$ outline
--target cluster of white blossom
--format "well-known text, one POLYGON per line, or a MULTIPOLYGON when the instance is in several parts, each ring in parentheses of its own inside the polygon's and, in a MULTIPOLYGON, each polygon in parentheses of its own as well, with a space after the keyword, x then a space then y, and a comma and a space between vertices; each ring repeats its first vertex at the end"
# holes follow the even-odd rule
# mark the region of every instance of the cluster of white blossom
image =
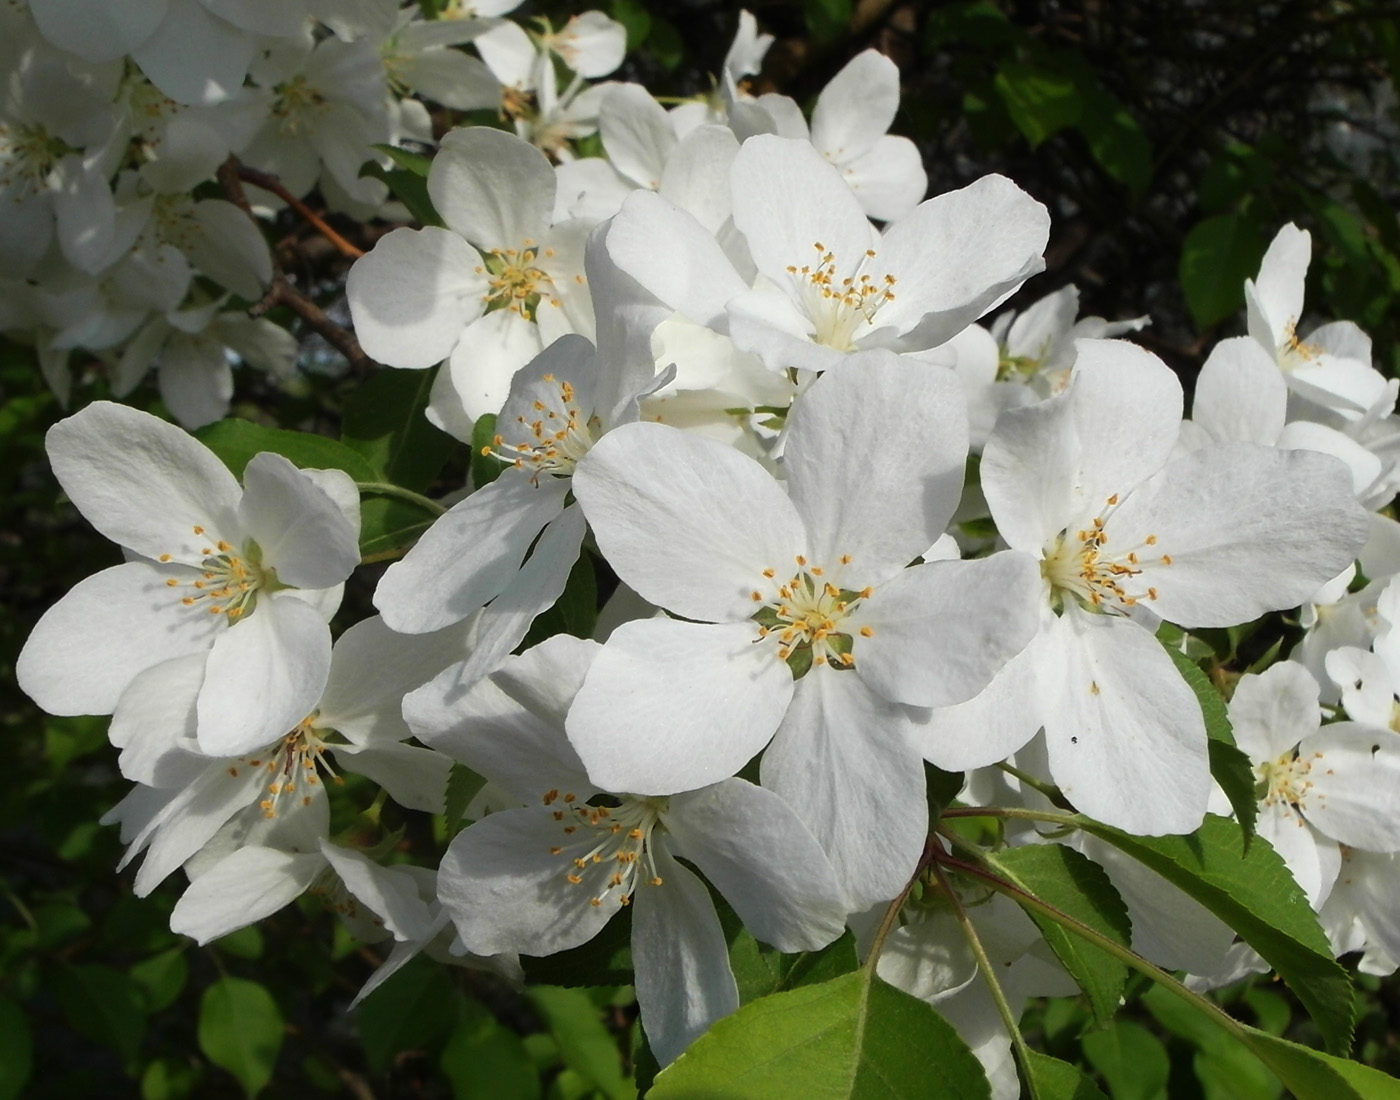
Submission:
POLYGON ((503 18, 520 0, 446 5, 435 20, 397 0, 157 0, 118 4, 102 0, 13 0, 0 6, 0 245, 7 262, 0 284, 0 332, 33 345, 49 383, 64 404, 72 398, 74 378, 99 363, 115 396, 126 396, 156 367, 161 396, 178 422, 192 429, 226 416, 234 386, 230 365, 242 359, 285 384, 295 381, 297 342, 287 330, 260 315, 276 273, 260 219, 316 189, 330 209, 359 218, 406 218, 382 180, 362 173, 365 162, 391 163, 378 146, 433 142, 433 124, 423 98, 456 111, 498 111, 544 147, 592 132, 597 126, 597 88, 581 95, 584 79, 606 75, 621 63, 626 39, 622 26, 595 11, 532 35, 503 18), (248 170, 242 184, 214 183, 224 165, 248 170), (561 95, 554 57, 578 73, 561 95), (476 41, 479 58, 456 47, 476 41))
MULTIPOLYGON (((153 219, 182 118, 258 101, 259 132, 199 153, 206 173, 231 151, 343 203, 380 204, 379 185, 355 175, 371 144, 422 131, 390 87, 412 87, 454 107, 498 102, 502 83, 538 104, 511 132, 468 126, 442 137, 426 183, 442 226, 390 231, 351 271, 348 294, 361 346, 390 368, 437 366, 429 417, 467 444, 484 416, 500 476, 467 490, 378 581, 375 617, 332 639, 327 625, 357 564, 358 496, 347 476, 260 453, 239 483, 183 430, 118 405, 95 403, 52 429, 48 448, 64 492, 129 560, 76 586, 34 630, 19 665, 24 690, 54 714, 107 714, 133 793, 115 809, 142 894, 182 866, 191 879, 171 924, 203 941, 227 933, 315 888, 394 950, 375 981, 420 949, 500 967, 583 944, 627 905, 643 1026, 663 1066, 739 1001, 720 923, 697 868, 759 939, 788 952, 821 948, 851 924, 863 937, 921 867, 931 840, 924 765, 967 774, 963 804, 1044 807, 1048 791, 1091 818, 1140 836, 1187 833, 1229 806, 1211 778, 1202 706, 1157 633, 1230 628, 1301 606, 1304 637, 1290 659, 1238 680, 1229 716, 1258 781, 1259 831, 1286 860, 1341 953, 1364 950, 1363 970, 1388 974, 1400 963, 1400 726, 1400 525, 1381 513, 1398 488, 1396 383, 1372 368, 1368 337, 1344 321, 1298 336, 1309 236, 1285 226, 1246 289, 1249 335, 1218 344, 1201 372, 1189 421, 1174 372, 1124 335, 1147 323, 1078 319, 1073 287, 978 326, 1042 267, 1050 220, 1044 207, 999 175, 930 199, 915 147, 886 133, 899 102, 896 68, 873 51, 856 57, 821 94, 810 122, 789 98, 741 91, 766 46, 747 17, 712 98, 666 110, 637 84, 584 84, 621 60, 614 26, 594 14, 533 39, 512 22, 433 24, 412 16, 323 18, 335 35, 313 36, 300 6, 269 2, 289 28, 273 45, 226 20, 265 5, 170 0, 165 24, 119 27, 89 43, 65 5, 31 2, 43 38, 25 33, 14 88, 70 50, 91 65, 87 92, 108 97, 121 155, 102 161, 102 136, 79 139, 32 191, 53 223, 31 271, 62 261, 93 297, 117 302, 123 273, 149 252, 185 272, 163 307, 145 303, 95 345, 48 318, 35 339, 129 357, 140 325, 181 333, 195 270, 248 299, 268 269, 176 261, 153 219), (383 862, 331 840, 326 789, 341 768, 368 776, 405 807, 439 813, 454 761, 488 780, 436 871, 383 862), (621 578, 594 642, 562 635, 518 652, 533 619, 558 599, 584 547, 621 578), (217 80, 194 86, 173 53, 147 46, 179 18, 239 43, 217 80), (131 194, 146 227, 89 253, 69 199, 113 184, 117 223, 131 194), (292 92, 318 81, 315 102, 340 105, 297 150, 315 164, 278 160, 292 92), (161 105, 141 142, 116 118, 136 96, 161 105), (597 127, 605 157, 573 157, 569 142, 597 127), (104 70, 119 40, 141 68, 104 70), (560 88, 554 57, 577 75, 560 88)), ((983 1061, 1000 1097, 1017 1095, 1006 1030, 945 905, 911 903, 878 963, 885 978, 938 1005, 983 1061)), ((1139 865, 1080 834, 1051 840, 1027 825, 1009 843, 1070 843, 1105 866, 1132 913, 1136 951, 1217 981, 1255 964, 1222 923, 1139 865)), ((1000 897, 976 914, 1012 1003, 1074 987, 1022 910, 1000 897)))

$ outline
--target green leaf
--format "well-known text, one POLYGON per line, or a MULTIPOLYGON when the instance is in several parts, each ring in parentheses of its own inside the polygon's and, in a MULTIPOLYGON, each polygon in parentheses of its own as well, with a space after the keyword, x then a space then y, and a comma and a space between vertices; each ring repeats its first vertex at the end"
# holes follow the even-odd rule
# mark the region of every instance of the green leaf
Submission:
POLYGON ((802 8, 807 26, 813 37, 820 41, 830 41, 841 35, 846 29, 852 17, 852 7, 851 0, 802 0, 802 8))
POLYGON ((1033 1084, 1032 1096, 1037 1100, 1107 1100, 1097 1085, 1078 1068, 1068 1063, 1036 1051, 1030 1051, 1028 1070, 1033 1084))
POLYGON ((407 964, 364 999, 356 1010, 356 1020, 368 1064, 377 1072, 386 1072, 396 1055, 406 1050, 421 1050, 432 1046, 446 1036, 454 1023, 447 1008, 453 1001, 452 986, 441 966, 420 956, 407 964))
POLYGON ((401 499, 368 493, 361 497, 361 526, 359 544, 361 553, 365 558, 407 548, 428 529, 437 518, 437 514, 428 512, 422 507, 401 499))
POLYGON ((366 458, 380 479, 421 493, 427 490, 443 467, 457 442, 429 422, 425 413, 435 371, 385 369, 374 374, 356 388, 346 402, 342 426, 342 442, 366 458))
POLYGON ((563 592, 553 606, 542 613, 534 621, 522 644, 528 648, 556 634, 567 633, 579 638, 591 638, 598 614, 596 578, 592 560, 587 552, 582 552, 572 567, 563 592))
POLYGON ((1243 307, 1243 281, 1256 273, 1266 247, 1255 221, 1238 212, 1207 217, 1196 224, 1186 235, 1179 260, 1178 275, 1192 317, 1198 329, 1205 329, 1228 317, 1243 307))
POLYGON ((248 959, 257 959, 262 956, 264 949, 264 938, 261 929, 256 923, 237 930, 212 942, 220 950, 239 958, 248 959))
POLYGON ((283 1018, 275 1001, 265 987, 255 982, 224 976, 206 989, 201 1000, 197 1031, 199 1047, 212 1063, 230 1072, 240 1083, 246 1096, 253 1097, 270 1081, 284 1034, 283 1018))
POLYGON ((0 1100, 15 1100, 22 1095, 24 1088, 30 1077, 33 1065, 33 1038, 24 1012, 16 1003, 0 996, 0 1100))
POLYGON ((131 977, 111 967, 100 965, 75 966, 63 964, 52 971, 52 980, 67 1019, 79 1033, 115 1051, 128 1063, 135 1059, 147 1030, 147 1013, 141 989, 131 977))
POLYGON ((651 30, 652 20, 644 5, 636 0, 611 0, 609 7, 611 17, 617 22, 622 24, 626 31, 626 50, 631 53, 645 42, 651 30))
POLYGON ((566 1065, 581 1075, 611 1100, 633 1100, 636 1095, 635 1087, 622 1073, 621 1054, 618 1044, 602 1023, 598 1006, 582 990, 540 985, 527 990, 527 996, 558 1042, 560 1053, 566 1065))
POLYGON ((539 1077, 520 1037, 500 1024, 488 1010, 474 1001, 463 999, 459 1006, 458 1021, 442 1052, 439 1065, 451 1083, 455 1100, 538 1100, 541 1094, 539 1077))
POLYGON ((1256 830, 1258 809, 1253 768, 1247 755, 1236 747, 1225 701, 1200 668, 1180 649, 1164 642, 1164 647, 1181 675, 1194 692, 1200 705, 1209 740, 1208 747, 1211 774, 1224 792, 1244 833, 1244 843, 1246 852, 1256 830))
POLYGON ((1276 1077, 1250 1053, 1241 1041, 1241 1028, 1226 1029, 1219 1020, 1202 1012, 1161 985, 1144 994, 1141 1002, 1167 1032, 1185 1041, 1193 1048, 1190 1065, 1205 1100, 1276 1100, 1282 1087, 1276 1077))
POLYGON ((1150 143, 1139 125, 1123 105, 1101 87, 1095 86, 1085 94, 1078 128, 1085 138, 1095 159, 1114 178, 1128 186, 1134 196, 1140 197, 1150 184, 1152 169, 1152 152, 1150 143))
POLYGON ((436 210, 427 189, 426 178, 432 161, 423 155, 388 145, 379 144, 373 147, 389 156, 396 167, 388 168, 370 160, 361 166, 359 176, 379 179, 387 185, 394 196, 406 207, 413 219, 423 226, 440 226, 444 224, 436 210))
POLYGON ((140 1084, 142 1100, 181 1100, 192 1095, 202 1076, 202 1066, 171 1058, 156 1058, 147 1065, 142 1075, 140 1084))
POLYGON ((925 761, 926 789, 931 821, 936 821, 943 811, 959 794, 966 780, 966 773, 945 771, 925 761))
POLYGON ((309 433, 270 428, 239 419, 225 419, 206 426, 193 433, 197 439, 214 452, 237 477, 241 478, 248 461, 258 453, 268 451, 283 455, 299 468, 323 469, 330 468, 343 470, 358 482, 378 480, 375 470, 363 456, 341 442, 309 433))
POLYGON ((994 80, 994 86, 1016 126, 1034 148, 1056 132, 1080 122, 1083 106, 1080 91, 1071 77, 1051 70, 1014 61, 1007 61, 1001 65, 994 80))
POLYGON ((184 947, 175 947, 130 966, 130 975, 145 991, 147 1003, 153 1012, 158 1012, 168 1007, 176 1000, 183 989, 188 976, 188 968, 184 947))
POLYGON ((1186 836, 1136 837, 1085 818, 1081 823, 1084 830, 1109 842, 1167 879, 1221 918, 1262 955, 1292 989, 1309 1012, 1330 1049, 1341 1052, 1349 1049, 1355 1013, 1353 993, 1345 971, 1333 958, 1329 944, 1308 901, 1283 862, 1263 838, 1256 837, 1245 852, 1241 830, 1234 822, 1208 814, 1199 830, 1186 836))
POLYGON ((445 815, 449 829, 454 829, 465 816, 466 810, 471 801, 486 783, 486 779, 460 763, 454 763, 449 775, 446 792, 445 815))
POLYGON ((1273 1071, 1298 1100, 1400 1100, 1400 1081, 1380 1071, 1353 1061, 1329 1055, 1247 1027, 1244 1041, 1251 1051, 1273 1071))
POLYGON ((495 414, 486 414, 474 422, 472 434, 470 463, 472 482, 478 490, 497 478, 505 467, 501 461, 484 452, 494 443, 496 419, 495 414))
POLYGON ((888 985, 864 969, 833 980, 756 1000, 716 1024, 658 1076, 647 1100, 915 1100, 985 1100, 991 1093, 983 1069, 954 1030, 930 1005, 888 985))
MULTIPOLYGON (((1008 879, 1035 896, 1127 948, 1131 944, 1131 926, 1124 903, 1101 867, 1080 853, 1058 844, 1024 846, 1006 850, 995 856, 994 865, 1008 879)), ((1040 929, 1050 947, 1086 995, 1095 1018, 1103 1023, 1116 1014, 1127 975, 1126 965, 1056 923, 1053 919, 1029 907, 1026 912, 1040 929)))
POLYGON ((1086 1033, 1081 1041, 1084 1054, 1091 1066, 1105 1081, 1114 1100, 1165 1100, 1170 1068, 1169 1059, 1161 1040, 1139 1024, 1119 1019, 1106 1028, 1086 1033))
POLYGON ((729 941, 729 955, 739 992, 741 1004, 780 992, 828 981, 857 969, 858 962, 854 937, 849 931, 820 951, 791 954, 785 954, 759 943, 743 927, 738 927, 729 941))

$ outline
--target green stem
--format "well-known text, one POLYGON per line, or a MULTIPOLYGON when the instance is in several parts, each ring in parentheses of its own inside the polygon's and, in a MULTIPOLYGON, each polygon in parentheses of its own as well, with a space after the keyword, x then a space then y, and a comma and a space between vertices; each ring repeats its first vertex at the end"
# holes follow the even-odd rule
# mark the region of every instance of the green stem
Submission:
POLYGON ((885 941, 897 922, 898 917, 914 886, 925 869, 934 862, 937 842, 930 836, 926 839, 923 853, 909 881, 901 892, 889 905, 873 940, 871 948, 864 965, 871 975, 875 973, 878 960, 885 941))
MULTIPOLYGON (((1036 911, 1140 973, 1208 1016, 1238 1039, 1244 1039, 1245 1028, 1216 1004, 1190 990, 1164 971, 1132 951, 1068 914, 1004 879, 985 867, 946 855, 939 861, 945 866, 978 879, 990 888, 1011 898, 1024 908, 1036 911)), ((960 847, 971 847, 957 838, 960 847)))
POLYGON ((999 769, 1018 780, 1022 784, 1036 791, 1057 805, 1066 806, 1066 800, 1058 787, 1039 779, 1005 761, 994 765, 999 769))
POLYGON ((932 867, 940 885, 951 904, 955 918, 966 941, 976 960, 980 973, 988 988, 989 993, 1006 1028, 1032 1100, 1040 1100, 1031 1065, 1030 1051, 1019 1028, 1019 1022, 995 974, 995 970, 968 915, 939 860, 935 860, 932 867))
POLYGON ((1068 828, 1080 827, 1084 820, 1083 816, 1073 813, 1035 810, 1018 807, 950 807, 941 814, 941 818, 973 818, 982 817, 1002 819, 1018 819, 1044 822, 1068 828))
POLYGON ((380 482, 356 482, 356 487, 361 494, 374 494, 393 497, 403 500, 437 516, 444 514, 448 509, 437 502, 405 488, 390 483, 380 482))

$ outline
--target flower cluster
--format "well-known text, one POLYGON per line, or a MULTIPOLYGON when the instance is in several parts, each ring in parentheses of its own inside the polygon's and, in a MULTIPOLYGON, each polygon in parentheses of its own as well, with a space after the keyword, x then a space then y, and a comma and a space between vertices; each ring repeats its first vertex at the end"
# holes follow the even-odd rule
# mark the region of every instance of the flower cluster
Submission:
MULTIPOLYGON (((363 351, 391 368, 437 369, 427 416, 475 451, 473 480, 377 580, 374 616, 332 637, 329 624, 359 563, 359 490, 347 475, 260 452, 235 474, 182 429, 110 402, 92 404, 52 429, 47 447, 64 492, 128 560, 79 584, 41 620, 18 666, 24 690, 54 714, 106 714, 132 792, 114 811, 144 894, 182 866, 190 878, 171 925, 203 941, 254 922, 310 889, 394 950, 376 982, 418 950, 515 974, 517 957, 575 948, 628 908, 642 1026, 663 1066, 740 1002, 708 881, 756 937, 784 951, 819 950, 852 926, 869 950, 879 914, 910 902, 879 958, 879 974, 943 1009, 987 1067, 998 1096, 1015 1096, 1004 1027, 974 990, 974 956, 954 950, 956 890, 906 891, 953 842, 931 831, 928 768, 964 774, 963 807, 1066 808, 1138 837, 1184 834, 1242 806, 1216 783, 1200 695, 1178 666, 1199 632, 1302 607, 1293 658, 1231 681, 1230 722, 1256 782, 1260 833, 1283 857, 1333 941, 1378 974, 1400 966, 1394 857, 1400 849, 1400 526, 1384 512, 1398 489, 1396 384, 1372 368, 1368 338, 1346 321, 1299 334, 1309 235, 1285 226, 1246 289, 1249 333, 1212 349, 1187 412, 1177 375, 1127 335, 1147 322, 1080 319, 1070 286, 1016 314, 991 315, 1044 266, 1048 211, 999 175, 929 199, 915 147, 887 134, 900 94, 892 62, 861 53, 823 91, 809 121, 789 98, 743 91, 766 45, 746 19, 712 97, 668 110, 637 84, 587 84, 621 62, 619 28, 596 12, 533 36, 506 20, 437 19, 369 3, 351 20, 326 3, 213 6, 174 0, 157 26, 94 5, 34 3, 7 39, 15 73, 6 180, 28 206, 15 318, 51 361, 80 346, 112 362, 120 393, 157 357, 169 408, 188 426, 223 414, 233 325, 227 295, 257 301, 273 270, 254 223, 228 201, 177 199, 231 155, 352 211, 390 213, 383 184, 358 172, 374 144, 432 137, 413 90, 455 109, 504 108, 515 131, 469 125, 442 135, 425 186, 441 224, 391 230, 350 271, 348 301, 363 351), (485 780, 436 869, 409 869, 331 832, 330 792, 354 771, 408 809, 441 813, 454 764, 485 780), (592 641, 561 634, 526 647, 530 625, 568 589, 581 557, 619 579, 592 641), (56 67, 67 73, 68 100, 39 94, 56 67), (576 139, 596 131, 603 156, 577 156, 576 139), (257 34, 219 12, 257 10, 257 34)), ((1046 837, 1027 824, 1002 844, 1073 844, 1104 867, 1133 915, 1136 951, 1211 983, 1257 964, 1205 910, 1086 836, 1046 837)), ((1074 987, 1022 910, 1001 899, 980 913, 1011 1001, 1074 987)))

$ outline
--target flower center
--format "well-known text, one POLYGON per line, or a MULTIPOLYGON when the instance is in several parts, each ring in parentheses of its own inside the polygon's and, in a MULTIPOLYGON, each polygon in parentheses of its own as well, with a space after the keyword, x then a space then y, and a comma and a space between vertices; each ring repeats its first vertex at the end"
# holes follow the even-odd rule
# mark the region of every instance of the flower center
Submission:
POLYGON ((281 120, 280 128, 284 134, 293 135, 310 128, 316 118, 329 104, 320 90, 311 85, 304 74, 298 74, 274 88, 274 99, 271 114, 281 120))
POLYGON ((586 417, 575 402, 575 390, 567 380, 557 381, 553 375, 544 375, 541 380, 550 388, 533 402, 534 418, 517 414, 514 425, 504 425, 506 432, 495 435, 491 445, 482 448, 482 453, 519 468, 531 470, 536 484, 541 473, 569 477, 578 462, 596 442, 601 426, 597 416, 586 417))
MULTIPOLYGON (((1324 756, 1319 752, 1305 758, 1292 750, 1281 755, 1275 761, 1266 761, 1256 766, 1257 783, 1256 796, 1266 807, 1283 803, 1300 810, 1307 810, 1307 800, 1314 785, 1308 777, 1314 763, 1324 756)), ((1319 794, 1314 796, 1319 805, 1325 800, 1325 796, 1319 794)))
MULTIPOLYGON (((543 300, 555 308, 561 304, 555 293, 551 276, 534 263, 542 250, 535 242, 527 241, 522 248, 488 252, 484 258, 484 266, 476 269, 489 275, 489 291, 484 297, 487 313, 502 309, 510 309, 530 321, 535 321, 537 308, 543 300)), ((542 249, 545 259, 553 259, 553 249, 542 249)))
POLYGON ((1318 345, 1302 342, 1296 332, 1296 320, 1287 325, 1285 342, 1279 347, 1277 357, 1280 369, 1288 371, 1307 365, 1323 353, 1323 349, 1318 345))
POLYGON ((327 746, 315 724, 317 714, 309 715, 293 730, 263 752, 241 757, 227 768, 229 776, 236 778, 240 771, 239 764, 268 772, 267 796, 258 803, 264 818, 272 819, 287 811, 310 806, 316 795, 325 788, 321 773, 336 786, 344 783, 324 757, 327 746))
POLYGON ((659 886, 663 880, 656 872, 649 844, 651 835, 669 805, 667 799, 624 796, 617 807, 597 806, 581 803, 574 794, 550 790, 541 798, 561 827, 566 840, 550 849, 552 855, 566 856, 572 865, 565 874, 570 885, 587 885, 590 905, 596 907, 615 899, 619 906, 629 905, 640 873, 650 885, 659 886))
POLYGON ((1158 598, 1157 589, 1140 581, 1145 560, 1171 566, 1172 556, 1157 552, 1157 535, 1148 533, 1138 545, 1110 551, 1105 548, 1110 538, 1105 523, 1120 500, 1116 493, 1105 501, 1105 509, 1081 530, 1061 532, 1042 560, 1042 574, 1051 585, 1051 602, 1058 610, 1067 593, 1092 610, 1107 610, 1123 613, 1143 600, 1154 601, 1158 598))
POLYGON ((36 194, 44 189, 47 178, 59 160, 64 156, 77 151, 58 138, 51 136, 41 125, 6 124, 0 123, 0 189, 16 188, 19 193, 13 197, 18 200, 36 194))
MULTIPOLYGON (((841 588, 837 582, 841 572, 852 558, 842 554, 837 568, 830 577, 824 568, 810 565, 803 555, 794 558, 798 569, 788 580, 779 583, 775 569, 763 569, 763 584, 774 593, 766 598, 758 588, 750 594, 754 602, 766 604, 751 617, 758 625, 759 639, 775 639, 777 657, 789 664, 795 678, 800 678, 814 665, 827 665, 840 669, 854 667, 854 639, 845 621, 873 591, 869 586, 858 591, 841 588)), ((874 635, 871 626, 860 626, 857 633, 866 637, 874 635)))
MULTIPOLYGON (((202 572, 194 579, 184 583, 177 577, 166 578, 165 584, 168 588, 185 591, 180 600, 185 607, 200 607, 210 614, 224 614, 231 623, 254 610, 259 592, 265 589, 271 591, 281 587, 273 569, 261 567, 261 550, 250 540, 245 551, 240 554, 225 540, 219 540, 211 546, 204 546, 200 551, 202 572)), ((167 553, 159 556, 160 563, 171 563, 172 555, 167 553)), ((203 536, 207 533, 202 526, 192 528, 194 535, 203 536)))
POLYGON ((855 350, 854 338, 858 328, 872 326, 877 312, 884 303, 894 300, 895 277, 888 274, 877 276, 865 270, 877 254, 873 249, 866 251, 852 273, 842 276, 835 255, 819 242, 814 242, 817 258, 815 265, 789 265, 786 270, 791 275, 806 312, 814 327, 813 338, 817 343, 842 351, 855 350))

